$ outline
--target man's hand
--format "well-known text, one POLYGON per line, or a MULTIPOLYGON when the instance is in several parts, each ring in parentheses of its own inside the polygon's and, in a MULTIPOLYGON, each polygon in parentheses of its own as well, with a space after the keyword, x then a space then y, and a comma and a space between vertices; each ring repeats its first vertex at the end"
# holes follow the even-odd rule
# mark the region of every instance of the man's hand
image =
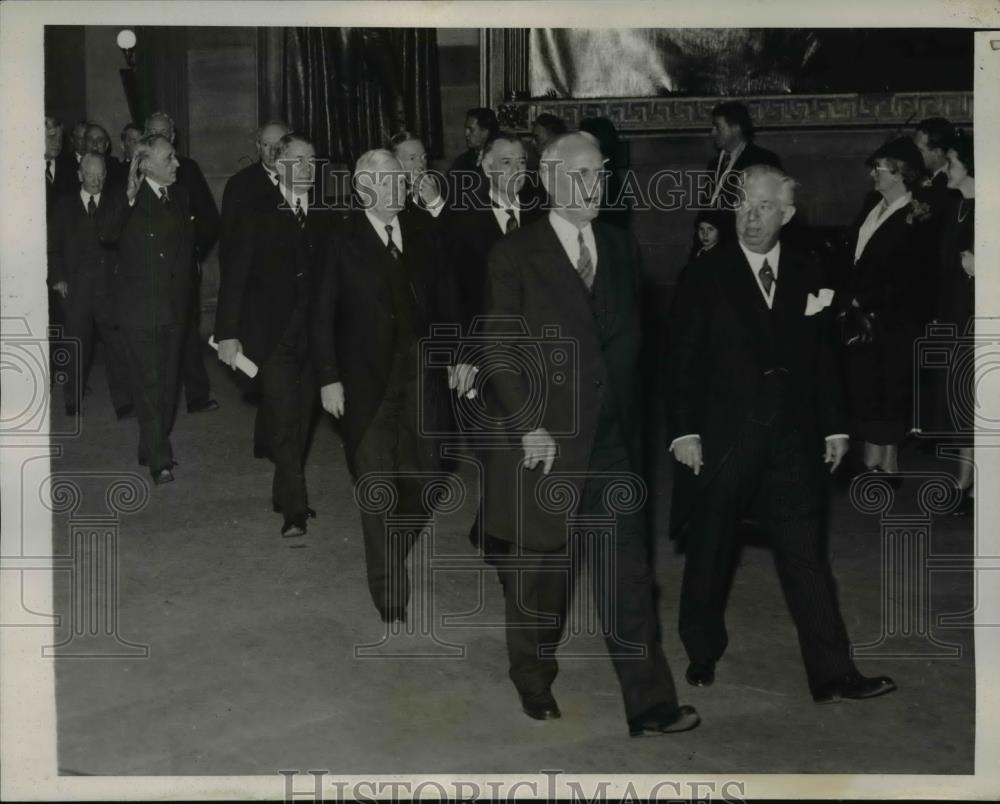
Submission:
POLYGON ((53 284, 53 290, 57 292, 63 299, 67 298, 68 294, 68 283, 65 281, 61 281, 53 284))
POLYGON ((345 407, 345 396, 343 384, 339 382, 323 386, 320 390, 321 399, 321 403, 324 410, 336 418, 340 418, 343 415, 345 407))
POLYGON ((830 471, 831 475, 837 469, 845 455, 847 454, 849 446, 849 438, 838 437, 826 440, 824 463, 832 463, 830 471))
POLYGON ((461 363, 456 366, 448 366, 448 385, 449 389, 455 390, 459 397, 466 397, 473 388, 474 381, 478 368, 470 364, 461 363))
POLYGON ((556 454, 556 443, 545 428, 539 428, 521 437, 525 456, 525 464, 528 469, 533 469, 542 462, 543 468, 543 474, 547 475, 551 470, 556 454))
POLYGON ((967 250, 961 251, 961 266, 968 276, 974 277, 975 273, 974 264, 974 253, 967 250))
POLYGON ((237 339, 232 339, 224 339, 218 343, 218 358, 220 361, 234 370, 236 369, 236 362, 239 354, 243 352, 241 342, 237 339))
POLYGON ((699 475, 703 464, 702 446, 700 436, 696 435, 690 435, 679 439, 673 444, 672 451, 676 460, 691 469, 695 475, 699 475))
POLYGON ((137 153, 131 160, 126 190, 129 204, 133 203, 141 185, 141 176, 139 172, 139 159, 137 153))
POLYGON ((441 195, 435 178, 430 174, 425 172, 418 175, 415 179, 415 185, 420 198, 426 206, 432 206, 436 204, 441 195))

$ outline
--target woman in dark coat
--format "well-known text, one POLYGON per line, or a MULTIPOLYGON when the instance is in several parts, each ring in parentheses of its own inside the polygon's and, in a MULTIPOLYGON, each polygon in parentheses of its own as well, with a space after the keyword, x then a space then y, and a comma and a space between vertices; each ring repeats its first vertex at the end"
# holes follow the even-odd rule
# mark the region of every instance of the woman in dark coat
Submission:
POLYGON ((960 449, 960 464, 956 484, 963 494, 963 502, 955 511, 959 514, 971 514, 973 496, 973 453, 972 444, 974 413, 974 351, 971 345, 960 340, 965 336, 973 336, 975 282, 974 277, 974 216, 975 192, 973 140, 971 136, 958 132, 947 148, 948 189, 957 190, 944 216, 941 243, 941 281, 935 318, 938 324, 948 324, 954 327, 959 344, 953 354, 946 381, 940 388, 937 430, 942 432, 968 434, 968 441, 960 449))
POLYGON ((876 192, 855 225, 851 237, 853 264, 840 298, 841 318, 851 320, 862 314, 871 321, 871 342, 846 346, 845 362, 853 435, 864 441, 864 465, 871 470, 898 473, 898 447, 912 424, 913 344, 920 327, 919 273, 923 252, 922 223, 930 213, 912 198, 911 190, 918 184, 924 166, 919 152, 910 138, 899 138, 883 145, 867 160, 876 192))

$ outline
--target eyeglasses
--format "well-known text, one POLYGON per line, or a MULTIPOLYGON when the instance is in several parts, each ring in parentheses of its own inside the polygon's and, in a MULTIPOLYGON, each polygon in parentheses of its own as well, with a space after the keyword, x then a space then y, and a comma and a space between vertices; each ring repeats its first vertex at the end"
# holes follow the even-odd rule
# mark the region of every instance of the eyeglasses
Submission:
POLYGON ((896 173, 893 169, 881 166, 875 166, 871 167, 869 171, 870 173, 874 172, 878 172, 882 171, 890 173, 896 173))

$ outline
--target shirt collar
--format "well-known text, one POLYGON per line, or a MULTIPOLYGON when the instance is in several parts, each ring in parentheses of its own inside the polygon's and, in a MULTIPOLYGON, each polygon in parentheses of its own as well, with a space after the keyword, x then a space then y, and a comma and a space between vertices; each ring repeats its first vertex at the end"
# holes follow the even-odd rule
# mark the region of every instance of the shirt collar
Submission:
MULTIPOLYGON (((158 198, 160 197, 160 190, 165 187, 148 176, 146 176, 145 180, 152 190, 155 196, 158 198)), ((170 191, 169 188, 166 188, 169 196, 170 191)))
POLYGON ((96 204, 100 203, 101 194, 100 192, 93 194, 88 193, 86 190, 81 187, 80 194, 81 199, 86 206, 92 194, 96 204))
POLYGON ((780 258, 781 245, 780 240, 765 254, 750 251, 743 243, 738 241, 739 245, 751 267, 756 276, 761 269, 765 260, 767 261, 776 280, 778 274, 780 258))
POLYGON ((387 238, 386 226, 392 226, 394 241, 398 235, 401 235, 399 225, 398 215, 394 215, 392 219, 388 222, 384 222, 379 218, 369 209, 365 209, 364 212, 369 222, 379 235, 380 237, 387 238))
POLYGON ((591 223, 587 222, 583 227, 579 228, 574 224, 559 215, 554 210, 549 212, 549 220, 552 226, 561 240, 569 240, 576 242, 580 233, 586 235, 591 228, 591 223))
POLYGON ((267 167, 262 161, 261 166, 269 179, 273 183, 280 183, 279 175, 277 171, 267 167))
POLYGON ((513 209, 519 212, 520 208, 518 199, 516 197, 511 205, 500 200, 499 196, 495 193, 492 186, 489 191, 489 198, 494 208, 498 208, 505 211, 509 209, 513 209))

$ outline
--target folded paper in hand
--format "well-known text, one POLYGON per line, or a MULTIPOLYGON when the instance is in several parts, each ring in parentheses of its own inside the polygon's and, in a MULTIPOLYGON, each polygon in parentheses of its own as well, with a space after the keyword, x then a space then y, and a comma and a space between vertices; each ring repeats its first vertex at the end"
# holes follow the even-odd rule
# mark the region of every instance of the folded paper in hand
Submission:
MULTIPOLYGON (((258 368, 256 364, 251 361, 241 352, 237 354, 236 364, 236 368, 245 374, 250 378, 254 378, 258 372, 258 368)), ((218 345, 213 335, 209 337, 208 345, 217 352, 218 350, 218 345)))
POLYGON ((804 316, 810 316, 815 315, 831 305, 834 294, 834 290, 827 288, 822 288, 818 290, 818 294, 814 294, 810 293, 807 297, 807 301, 804 316))

